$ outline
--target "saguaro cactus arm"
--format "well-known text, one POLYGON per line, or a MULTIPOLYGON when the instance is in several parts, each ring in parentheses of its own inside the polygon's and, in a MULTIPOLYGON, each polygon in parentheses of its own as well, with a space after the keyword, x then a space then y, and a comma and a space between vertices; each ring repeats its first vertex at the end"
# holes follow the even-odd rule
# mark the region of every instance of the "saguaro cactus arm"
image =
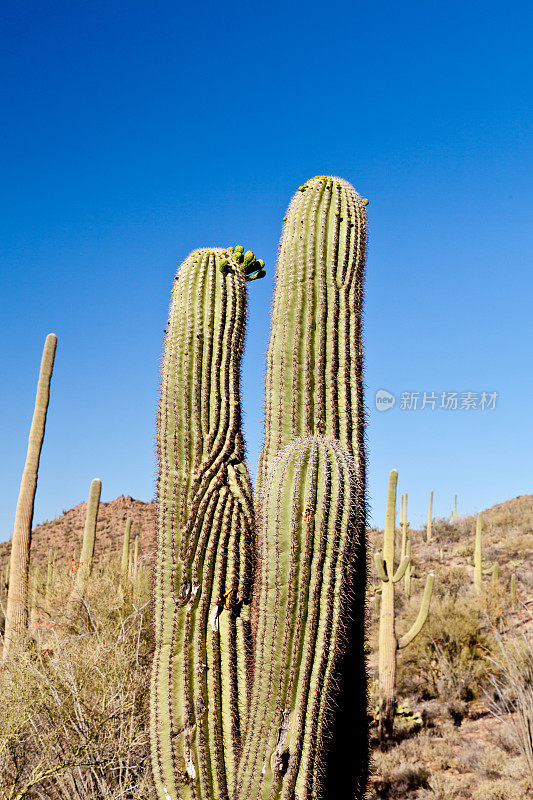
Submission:
POLYGON ((380 579, 384 582, 388 582, 389 580, 385 563, 382 556, 380 552, 376 551, 374 554, 374 560, 377 572, 380 579))
POLYGON ((408 632, 398 639, 398 648, 403 648, 409 645, 416 637, 420 632, 426 621, 429 613, 430 605, 434 582, 434 574, 430 573, 427 577, 423 596, 418 614, 416 619, 408 632))
POLYGON ((395 583, 398 582, 402 579, 409 564, 410 557, 406 555, 401 562, 398 567, 391 580, 395 583))
POLYGON ((28 624, 28 588, 31 533, 40 457, 45 432, 45 428, 50 392, 50 386, 57 342, 57 336, 51 333, 46 338, 42 356, 33 416, 30 430, 26 460, 21 481, 19 495, 16 509, 10 561, 10 576, 6 615, 4 641, 4 659, 8 654, 16 629, 24 631, 28 624))

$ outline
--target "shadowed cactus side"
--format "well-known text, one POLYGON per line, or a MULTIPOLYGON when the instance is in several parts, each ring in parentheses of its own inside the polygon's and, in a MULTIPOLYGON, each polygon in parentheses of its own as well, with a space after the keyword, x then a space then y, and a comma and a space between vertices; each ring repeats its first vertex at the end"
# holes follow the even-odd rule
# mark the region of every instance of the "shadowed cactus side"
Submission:
POLYGON ((395 531, 397 471, 392 469, 389 477, 386 516, 382 553, 376 552, 374 556, 377 573, 381 580, 381 610, 379 624, 379 654, 378 659, 379 681, 379 735, 382 743, 392 737, 396 699, 395 690, 397 651, 411 643, 421 630, 428 616, 434 580, 434 574, 428 574, 423 597, 417 618, 407 633, 398 638, 395 629, 395 584, 399 582, 410 566, 410 551, 395 570, 395 531))
POLYGON ((30 430, 26 460, 22 477, 16 510, 10 560, 10 574, 5 625, 3 657, 6 658, 17 634, 24 635, 28 628, 29 612, 29 572, 32 523, 40 457, 44 437, 52 374, 57 343, 56 334, 49 334, 46 338, 40 367, 34 411, 30 430))

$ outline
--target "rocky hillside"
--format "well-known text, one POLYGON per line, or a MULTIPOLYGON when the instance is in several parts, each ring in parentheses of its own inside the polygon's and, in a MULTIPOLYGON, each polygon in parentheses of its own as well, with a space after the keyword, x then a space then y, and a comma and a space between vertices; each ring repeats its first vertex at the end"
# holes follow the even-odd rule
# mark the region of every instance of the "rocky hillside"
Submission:
MULTIPOLYGON (((96 563, 101 555, 120 551, 122 547, 122 539, 127 517, 132 519, 132 540, 135 535, 139 534, 140 553, 144 563, 150 562, 153 558, 155 547, 155 504, 138 501, 129 496, 120 496, 112 501, 100 504, 98 516, 95 556, 96 563)), ((32 564, 41 563, 47 558, 50 547, 55 548, 57 562, 69 562, 73 558, 77 558, 80 552, 87 504, 84 502, 65 512, 56 519, 33 528, 31 554, 32 564)), ((10 543, 0 543, 0 570, 5 566, 10 549, 10 543)))

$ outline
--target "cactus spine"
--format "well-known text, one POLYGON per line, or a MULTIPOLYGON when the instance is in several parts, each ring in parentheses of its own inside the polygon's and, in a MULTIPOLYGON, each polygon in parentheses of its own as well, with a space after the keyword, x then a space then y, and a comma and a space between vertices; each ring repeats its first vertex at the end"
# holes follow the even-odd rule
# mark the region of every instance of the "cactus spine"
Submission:
POLYGON ((57 342, 56 334, 49 334, 46 338, 42 356, 33 417, 30 430, 26 460, 21 481, 20 490, 16 510, 10 560, 10 577, 6 613, 3 654, 6 659, 18 631, 24 633, 28 626, 28 593, 31 535, 34 505, 37 483, 39 462, 45 431, 45 426, 50 393, 50 386, 57 342))
POLYGON ((433 491, 431 491, 430 495, 428 517, 426 529, 426 541, 431 543, 432 539, 432 522, 433 516, 432 518, 433 496, 433 491))
POLYGON ((123 543, 120 574, 121 584, 124 587, 127 583, 129 578, 129 574, 130 544, 130 536, 132 521, 129 517, 126 521, 123 543))
POLYGON ((158 426, 158 558, 156 568, 155 601, 156 642, 151 689, 151 741, 154 778, 159 799, 226 797, 233 786, 241 739, 241 725, 246 703, 245 644, 250 636, 243 603, 248 603, 252 576, 253 511, 251 485, 244 458, 239 391, 240 365, 244 340, 246 308, 246 275, 240 268, 243 253, 219 249, 204 249, 193 252, 180 267, 174 286, 163 359, 158 426))
POLYGON ((479 512, 476 519, 476 528, 474 554, 474 586, 476 594, 481 594, 482 590, 482 517, 479 512))
POLYGON ((385 527, 382 553, 376 552, 374 556, 377 572, 382 581, 381 608, 379 632, 379 683, 380 705, 379 734, 382 742, 392 737, 395 706, 395 683, 397 650, 409 645, 421 630, 428 616, 434 579, 433 573, 428 575, 422 601, 418 615, 410 630, 398 639, 395 629, 395 591, 394 586, 404 575, 409 565, 409 559, 407 555, 395 570, 395 531, 397 471, 392 469, 389 478, 385 527))
POLYGON ((80 561, 74 572, 75 578, 75 584, 70 595, 69 602, 74 606, 82 603, 92 571, 96 538, 97 519, 101 492, 101 482, 98 478, 91 481, 87 505, 85 522, 80 561))

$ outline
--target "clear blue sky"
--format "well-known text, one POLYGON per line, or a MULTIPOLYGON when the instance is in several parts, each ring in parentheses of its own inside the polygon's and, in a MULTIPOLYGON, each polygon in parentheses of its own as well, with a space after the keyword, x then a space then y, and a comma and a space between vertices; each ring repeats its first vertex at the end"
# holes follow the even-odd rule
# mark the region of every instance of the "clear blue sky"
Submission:
POLYGON ((252 285, 243 383, 249 460, 254 473, 261 441, 262 384, 275 260, 284 211, 293 192, 307 177, 327 173, 343 176, 370 200, 365 332, 371 522, 382 524, 388 470, 399 469, 399 491, 408 491, 411 524, 423 521, 430 489, 435 490, 435 515, 448 515, 457 491, 460 511, 472 512, 518 494, 533 492, 532 375, 531 371, 533 274, 532 5, 528 2, 277 2, 197 4, 179 2, 3 0, 0 38, 2 135, 1 284, 1 378, 0 541, 10 536, 34 399, 36 377, 45 335, 53 330, 59 338, 48 425, 40 471, 35 519, 40 522, 85 499, 92 477, 102 478, 104 501, 123 493, 150 500, 155 482, 154 437, 159 364, 172 281, 178 264, 195 246, 243 243, 267 262, 268 278, 252 285), (401 410, 401 391, 498 391, 496 410, 401 410), (397 406, 384 414, 374 411, 374 393, 383 388, 398 396, 397 406))

